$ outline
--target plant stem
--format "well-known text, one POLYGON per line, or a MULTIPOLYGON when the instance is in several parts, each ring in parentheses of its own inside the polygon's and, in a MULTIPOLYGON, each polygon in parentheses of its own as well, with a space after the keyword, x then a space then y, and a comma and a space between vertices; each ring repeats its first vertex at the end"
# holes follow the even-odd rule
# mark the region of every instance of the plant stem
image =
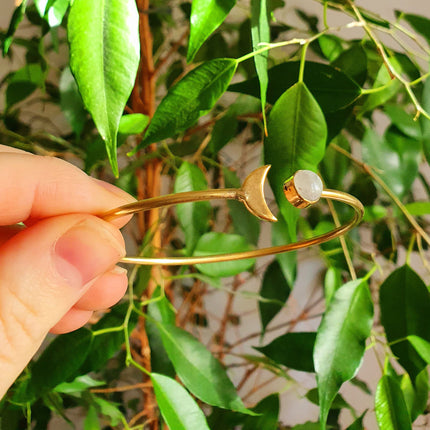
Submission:
POLYGON ((349 153, 342 148, 332 142, 331 145, 335 150, 344 155, 350 159, 359 166, 376 182, 381 186, 386 193, 393 201, 399 208, 409 222, 419 235, 430 245, 430 238, 428 235, 409 212, 405 206, 392 191, 388 186, 374 171, 372 167, 358 160, 349 153))
POLYGON ((303 83, 304 73, 305 66, 306 56, 307 49, 309 45, 309 42, 308 42, 303 45, 302 50, 300 64, 298 80, 299 83, 303 83))

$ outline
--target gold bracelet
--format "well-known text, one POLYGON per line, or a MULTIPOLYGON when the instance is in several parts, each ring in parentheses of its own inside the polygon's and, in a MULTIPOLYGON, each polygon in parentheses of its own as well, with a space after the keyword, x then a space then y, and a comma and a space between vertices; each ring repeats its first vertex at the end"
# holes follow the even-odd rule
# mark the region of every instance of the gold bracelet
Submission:
MULTIPOLYGON (((246 259, 287 252, 326 242, 344 234, 358 224, 364 216, 364 209, 362 203, 354 197, 344 192, 323 188, 322 182, 318 175, 308 170, 299 170, 284 183, 283 190, 288 201, 297 208, 304 208, 317 202, 322 198, 339 201, 345 203, 354 209, 354 216, 346 223, 324 234, 308 239, 289 244, 235 253, 218 254, 207 256, 173 257, 125 257, 120 261, 124 263, 146 265, 189 265, 246 259)), ((268 207, 264 195, 264 184, 270 165, 255 169, 246 179, 240 189, 216 189, 185 192, 146 199, 122 206, 102 214, 101 218, 107 221, 120 217, 157 208, 190 202, 223 199, 229 199, 241 201, 251 213, 260 219, 272 222, 278 221, 268 207)))

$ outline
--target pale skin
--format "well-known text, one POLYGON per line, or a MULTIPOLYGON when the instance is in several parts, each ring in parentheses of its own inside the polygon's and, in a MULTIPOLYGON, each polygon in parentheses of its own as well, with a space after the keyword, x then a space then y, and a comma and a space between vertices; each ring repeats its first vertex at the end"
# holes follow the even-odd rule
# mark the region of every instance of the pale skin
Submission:
POLYGON ((90 318, 95 310, 105 309, 115 304, 125 293, 127 286, 127 276, 125 270, 115 265, 125 253, 124 241, 119 230, 130 218, 116 219, 109 223, 96 217, 106 211, 134 200, 130 195, 109 184, 93 179, 74 166, 59 159, 34 155, 8 147, 0 145, 0 382, 0 399, 36 353, 47 333, 66 333, 82 327, 90 318), (25 227, 16 224, 23 222, 25 227))

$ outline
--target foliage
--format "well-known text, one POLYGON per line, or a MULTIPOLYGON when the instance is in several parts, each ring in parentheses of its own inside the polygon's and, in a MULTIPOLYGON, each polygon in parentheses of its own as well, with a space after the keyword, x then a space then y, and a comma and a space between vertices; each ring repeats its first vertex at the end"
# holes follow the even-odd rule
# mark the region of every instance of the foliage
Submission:
MULTIPOLYGON (((69 411, 80 406, 85 412, 84 429, 106 428, 191 430, 214 429, 362 429, 377 423, 381 429, 409 429, 428 413, 430 346, 430 306, 428 248, 430 143, 429 17, 393 10, 395 19, 379 16, 350 0, 302 2, 306 10, 287 10, 284 0, 252 0, 238 4, 233 0, 193 0, 191 4, 157 0, 105 0, 99 3, 82 0, 24 0, 17 6, 6 29, 0 31, 2 53, 12 64, 1 82, 5 107, 0 113, 0 143, 35 153, 65 158, 99 179, 110 181, 141 199, 165 193, 237 186, 256 161, 271 165, 269 180, 278 209, 279 222, 272 227, 272 245, 325 233, 350 217, 350 210, 322 202, 301 213, 285 200, 281 184, 299 168, 320 172, 326 186, 355 194, 367 208, 363 225, 347 236, 301 253, 319 258, 320 271, 316 290, 301 289, 298 275, 307 275, 295 252, 262 262, 251 259, 167 270, 156 267, 130 268, 128 294, 118 306, 97 315, 98 321, 75 332, 54 338, 38 358, 34 359, 0 403, 0 428, 46 428, 55 414, 71 424, 69 411), (302 371, 315 377, 315 387, 297 402, 318 404, 321 415, 302 416, 301 423, 290 423, 288 405, 283 402, 284 391, 302 386, 302 371), (365 350, 373 350, 380 364, 378 380, 364 382, 356 377, 369 360, 365 350), (339 391, 345 388, 370 394, 367 404, 348 403, 339 391), (258 331, 250 331, 244 304, 250 303, 258 331), (344 15, 342 26, 332 23, 339 13, 344 15), (258 292, 247 281, 259 281, 258 292), (307 303, 297 310, 296 301, 307 303)), ((254 249, 260 242, 260 225, 238 202, 188 203, 162 213, 153 211, 126 227, 133 248, 150 257, 161 248, 179 255, 203 255, 254 249)))

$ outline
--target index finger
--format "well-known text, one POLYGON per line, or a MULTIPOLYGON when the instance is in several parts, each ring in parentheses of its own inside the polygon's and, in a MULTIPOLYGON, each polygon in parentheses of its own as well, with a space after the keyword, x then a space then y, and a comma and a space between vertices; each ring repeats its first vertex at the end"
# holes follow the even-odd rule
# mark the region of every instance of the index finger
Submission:
POLYGON ((134 198, 123 191, 109 184, 100 185, 98 181, 90 177, 78 168, 62 160, 55 158, 35 155, 16 150, 10 150, 0 146, 0 225, 10 225, 33 219, 39 219, 59 215, 75 213, 86 213, 98 215, 116 207, 134 201, 134 198))

